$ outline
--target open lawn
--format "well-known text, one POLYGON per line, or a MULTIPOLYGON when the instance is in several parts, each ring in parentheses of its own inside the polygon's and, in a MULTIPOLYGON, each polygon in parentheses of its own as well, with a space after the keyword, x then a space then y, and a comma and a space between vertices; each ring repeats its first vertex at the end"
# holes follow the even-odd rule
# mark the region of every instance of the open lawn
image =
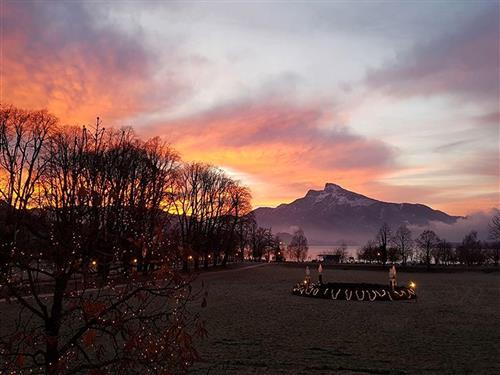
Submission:
MULTIPOLYGON (((209 290, 208 306, 200 311, 207 322, 208 338, 198 346, 202 359, 191 371, 192 374, 423 374, 500 374, 500 328, 497 320, 500 310, 500 274, 475 272, 461 273, 398 273, 398 283, 405 284, 411 280, 417 284, 418 302, 368 302, 338 301, 300 297, 291 295, 291 287, 304 276, 303 268, 274 264, 265 264, 257 267, 201 274, 197 283, 203 279, 209 290)), ((329 269, 324 272, 324 281, 383 283, 387 282, 387 272, 379 271, 343 270, 329 269)), ((316 272, 312 270, 312 277, 316 278, 316 272)))

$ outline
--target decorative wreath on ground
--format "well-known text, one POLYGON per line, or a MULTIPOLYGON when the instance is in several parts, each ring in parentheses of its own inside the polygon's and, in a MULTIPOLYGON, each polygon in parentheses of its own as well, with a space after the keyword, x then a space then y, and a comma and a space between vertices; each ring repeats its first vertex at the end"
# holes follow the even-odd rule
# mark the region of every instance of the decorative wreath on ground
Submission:
POLYGON ((319 298, 323 298, 335 300, 372 301, 389 301, 412 300, 416 300, 417 297, 414 289, 410 287, 397 286, 393 289, 388 286, 379 284, 333 283, 297 283, 292 290, 292 294, 300 296, 319 298))

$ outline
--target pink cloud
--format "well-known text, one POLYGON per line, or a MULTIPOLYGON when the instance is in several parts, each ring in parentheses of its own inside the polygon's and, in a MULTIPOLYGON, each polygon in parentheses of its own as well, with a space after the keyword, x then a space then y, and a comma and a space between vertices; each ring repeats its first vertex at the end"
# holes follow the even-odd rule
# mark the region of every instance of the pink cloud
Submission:
POLYGON ((290 103, 276 98, 268 99, 259 102, 241 103, 214 109, 204 113, 171 122, 163 122, 152 125, 147 129, 147 134, 162 134, 172 141, 186 160, 202 160, 234 169, 251 176, 256 180, 275 187, 282 199, 275 201, 270 191, 264 192, 266 196, 261 195, 255 186, 255 204, 276 204, 295 197, 312 187, 323 184, 327 181, 334 181, 353 188, 369 180, 376 178, 397 167, 394 162, 395 150, 383 142, 356 134, 345 127, 330 127, 334 114, 327 112, 322 104, 301 105, 290 103))
POLYGON ((489 11, 483 13, 476 19, 464 28, 451 32, 439 39, 426 44, 416 45, 409 53, 401 55, 393 62, 369 72, 365 80, 370 87, 381 89, 395 96, 433 95, 438 94, 448 95, 485 102, 491 104, 498 108, 500 84, 500 56, 499 49, 500 43, 499 22, 500 7, 498 3, 491 3, 489 11))
POLYGON ((100 13, 91 15, 82 3, 56 3, 49 5, 39 2, 9 2, 4 3, 1 19, 3 32, 2 39, 3 55, 1 67, 2 82, 1 101, 26 108, 46 108, 64 121, 75 123, 86 123, 98 115, 106 118, 108 124, 135 114, 169 105, 170 98, 174 98, 182 87, 172 79, 166 80, 159 85, 152 80, 157 57, 146 49, 135 37, 121 33, 109 27, 96 26, 94 20, 100 13), (164 95, 159 97, 154 94, 160 92, 164 95))

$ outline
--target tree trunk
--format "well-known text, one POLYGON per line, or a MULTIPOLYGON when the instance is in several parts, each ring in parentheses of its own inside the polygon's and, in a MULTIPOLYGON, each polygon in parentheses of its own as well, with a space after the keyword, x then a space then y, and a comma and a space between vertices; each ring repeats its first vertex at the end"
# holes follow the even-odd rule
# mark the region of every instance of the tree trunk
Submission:
POLYGON ((49 374, 57 374, 58 362, 60 355, 58 345, 59 333, 61 321, 63 298, 67 284, 67 278, 65 274, 64 276, 55 280, 55 285, 52 308, 50 317, 46 322, 45 326, 46 340, 46 355, 45 359, 47 372, 49 374))

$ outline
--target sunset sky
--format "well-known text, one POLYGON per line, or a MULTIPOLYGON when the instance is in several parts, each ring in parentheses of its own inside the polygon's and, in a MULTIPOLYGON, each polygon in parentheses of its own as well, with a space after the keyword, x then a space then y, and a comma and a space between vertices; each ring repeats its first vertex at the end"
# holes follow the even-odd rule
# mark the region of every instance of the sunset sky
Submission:
POLYGON ((321 189, 326 182, 334 182, 348 189, 385 201, 422 203, 458 216, 499 206, 500 40, 499 1, 352 2, 332 1, 302 2, 132 2, 76 1, 17 2, 0 0, 1 22, 1 102, 32 109, 46 108, 68 124, 90 124, 99 115, 106 126, 133 126, 142 137, 160 136, 171 142, 184 159, 217 164, 252 188, 255 206, 276 205, 303 196, 308 189, 321 189))

